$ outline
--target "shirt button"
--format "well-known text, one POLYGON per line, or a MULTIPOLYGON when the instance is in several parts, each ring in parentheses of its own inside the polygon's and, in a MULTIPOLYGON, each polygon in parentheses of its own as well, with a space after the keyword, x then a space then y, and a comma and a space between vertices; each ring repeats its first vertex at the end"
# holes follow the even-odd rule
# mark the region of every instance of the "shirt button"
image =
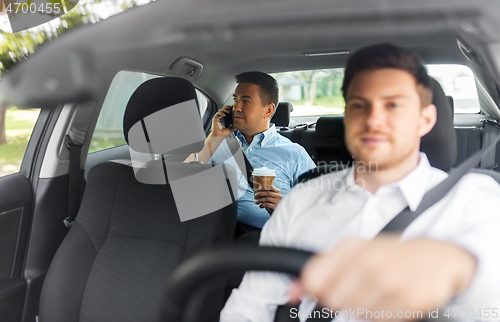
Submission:
POLYGON ((249 151, 252 151, 252 148, 249 148, 249 151))

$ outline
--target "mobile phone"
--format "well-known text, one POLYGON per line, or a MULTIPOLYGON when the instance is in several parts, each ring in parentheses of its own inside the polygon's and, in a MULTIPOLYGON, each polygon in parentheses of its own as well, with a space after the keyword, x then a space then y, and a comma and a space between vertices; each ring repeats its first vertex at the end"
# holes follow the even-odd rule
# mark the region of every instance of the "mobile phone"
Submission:
POLYGON ((233 110, 231 107, 230 113, 227 113, 222 119, 222 126, 225 128, 230 127, 233 123, 233 110))

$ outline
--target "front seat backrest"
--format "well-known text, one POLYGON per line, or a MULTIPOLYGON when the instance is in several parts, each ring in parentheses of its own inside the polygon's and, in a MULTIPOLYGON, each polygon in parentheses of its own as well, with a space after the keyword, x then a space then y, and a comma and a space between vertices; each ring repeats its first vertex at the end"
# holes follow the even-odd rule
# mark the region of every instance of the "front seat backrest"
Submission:
MULTIPOLYGON (((236 203, 232 204, 201 217, 181 222, 171 186, 167 178, 165 184, 146 184, 138 181, 134 169, 129 162, 111 162, 96 165, 89 173, 85 192, 77 218, 57 252, 48 271, 41 294, 39 316, 41 322, 140 321, 156 321, 159 314, 169 274, 185 259, 193 253, 216 243, 232 241, 236 219, 236 203)), ((127 106, 124 129, 130 144, 129 129, 150 115, 179 102, 186 99, 196 99, 195 90, 188 81, 177 78, 157 78, 149 81, 140 86, 127 106)), ((171 149, 175 146, 178 153, 186 153, 198 148, 198 138, 190 148, 185 148, 174 142, 159 142, 161 146, 171 149)), ((169 169, 195 169, 199 172, 202 167, 213 168, 210 165, 174 163, 169 169)), ((167 129, 186 125, 173 118, 160 120, 167 129)), ((174 136, 162 136, 163 140, 170 141, 180 139, 174 136)), ((147 140, 153 147, 155 143, 152 135, 147 140)), ((212 298, 215 303, 222 302, 223 294, 220 299, 212 298)), ((191 196, 192 204, 197 202, 196 196, 191 196)), ((161 152, 154 149, 151 154, 161 152)), ((198 108, 196 103, 190 108, 198 108)))

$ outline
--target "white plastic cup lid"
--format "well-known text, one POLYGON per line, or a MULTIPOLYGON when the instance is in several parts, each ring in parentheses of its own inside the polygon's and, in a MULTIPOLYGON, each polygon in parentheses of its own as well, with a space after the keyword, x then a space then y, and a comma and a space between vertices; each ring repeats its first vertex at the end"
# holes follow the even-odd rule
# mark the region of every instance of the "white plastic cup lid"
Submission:
POLYGON ((262 167, 264 168, 255 169, 253 170, 252 175, 255 176, 271 176, 275 177, 276 175, 276 174, 275 170, 270 169, 266 167, 262 167))

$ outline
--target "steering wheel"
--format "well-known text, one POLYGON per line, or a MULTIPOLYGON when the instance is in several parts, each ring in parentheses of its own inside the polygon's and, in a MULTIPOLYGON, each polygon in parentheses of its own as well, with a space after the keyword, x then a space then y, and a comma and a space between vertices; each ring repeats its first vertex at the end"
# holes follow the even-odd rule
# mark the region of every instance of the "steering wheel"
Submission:
POLYGON ((226 247, 211 250, 200 254, 189 259, 178 267, 172 274, 168 287, 164 303, 164 307, 160 321, 184 321, 184 310, 191 296, 202 283, 216 277, 229 272, 242 271, 270 271, 290 274, 298 277, 303 267, 314 253, 294 249, 274 247, 236 246, 226 247))

